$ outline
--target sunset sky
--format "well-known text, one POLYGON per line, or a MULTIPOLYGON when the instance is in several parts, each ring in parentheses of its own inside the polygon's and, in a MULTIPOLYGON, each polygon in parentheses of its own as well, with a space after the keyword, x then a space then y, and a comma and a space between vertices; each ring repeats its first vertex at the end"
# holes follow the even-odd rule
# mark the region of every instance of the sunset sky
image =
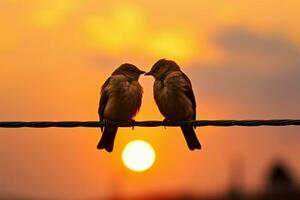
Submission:
MULTIPOLYGON (((0 121, 77 120, 98 120, 97 113, 100 87, 113 70, 124 62, 129 62, 146 71, 160 58, 174 59, 191 79, 197 103, 197 119, 253 119, 300 118, 300 1, 258 0, 231 1, 219 0, 152 1, 148 0, 123 1, 101 0, 39 0, 0 0, 0 121)), ((97 128, 0 129, 0 195, 10 195, 46 198, 80 199, 89 198, 106 198, 117 194, 129 196, 157 193, 219 194, 227 191, 230 187, 233 166, 238 163, 243 166, 239 181, 245 191, 257 191, 265 185, 265 172, 278 160, 284 162, 294 174, 296 181, 300 182, 300 127, 197 127, 196 132, 203 146, 201 151, 189 152, 179 128, 148 128, 136 127, 133 132, 130 128, 120 128, 112 154, 95 149, 101 135, 97 128), (132 172, 122 164, 121 154, 125 145, 135 139, 141 139, 150 143, 156 151, 157 160, 147 172, 132 172)), ((136 120, 163 120, 153 100, 153 78, 142 76, 140 82, 144 89, 143 104, 136 120)))

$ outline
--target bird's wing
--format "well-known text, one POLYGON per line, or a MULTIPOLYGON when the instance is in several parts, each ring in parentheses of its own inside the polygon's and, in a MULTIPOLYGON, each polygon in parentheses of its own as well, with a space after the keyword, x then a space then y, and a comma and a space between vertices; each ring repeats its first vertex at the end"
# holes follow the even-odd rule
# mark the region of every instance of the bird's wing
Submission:
MULTIPOLYGON (((106 89, 107 85, 108 86, 110 79, 111 78, 108 78, 103 85, 101 89, 101 95, 100 99, 98 112, 100 120, 102 121, 103 119, 104 112, 108 99, 108 95, 106 89)), ((101 129, 102 131, 102 128, 101 129)))
POLYGON ((187 76, 188 75, 185 75, 182 71, 182 73, 184 80, 188 83, 186 84, 185 85, 185 93, 191 102, 193 107, 194 114, 192 119, 195 120, 196 120, 196 104, 195 97, 193 91, 191 82, 187 76))

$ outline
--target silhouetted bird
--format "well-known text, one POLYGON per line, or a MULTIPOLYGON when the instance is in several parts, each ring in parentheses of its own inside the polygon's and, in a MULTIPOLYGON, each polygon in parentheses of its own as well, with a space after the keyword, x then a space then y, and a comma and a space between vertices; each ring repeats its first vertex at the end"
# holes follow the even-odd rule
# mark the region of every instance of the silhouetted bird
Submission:
MULTIPOLYGON (((155 80, 154 85, 154 97, 159 109, 161 113, 165 118, 165 120, 196 120, 196 103, 191 83, 188 77, 181 71, 179 66, 173 61, 164 59, 161 59, 154 64, 150 71, 144 75, 150 75, 154 76, 155 80)), ((192 126, 190 125, 182 125, 181 128, 188 146, 190 150, 201 149, 201 146, 199 142, 192 126)))
MULTIPOLYGON (((141 105, 142 97, 142 88, 138 82, 139 76, 145 72, 140 70, 134 65, 125 63, 123 64, 113 72, 111 76, 107 79, 102 87, 98 113, 101 120, 116 121, 121 121, 134 120, 132 119, 137 113, 141 105)), ((97 147, 99 149, 105 149, 109 152, 112 152, 115 138, 118 127, 113 126, 109 126, 101 129, 103 134, 99 143, 97 147)))

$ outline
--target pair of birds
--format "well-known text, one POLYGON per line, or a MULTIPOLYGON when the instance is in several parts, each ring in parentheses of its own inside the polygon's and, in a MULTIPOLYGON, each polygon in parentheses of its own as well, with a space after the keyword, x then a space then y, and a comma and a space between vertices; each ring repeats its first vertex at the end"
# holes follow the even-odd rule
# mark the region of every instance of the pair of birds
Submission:
MULTIPOLYGON (((139 110, 141 105, 143 91, 141 86, 138 81, 141 74, 150 75, 155 78, 154 87, 154 98, 161 113, 165 118, 165 120, 196 120, 196 103, 190 80, 181 70, 179 66, 172 60, 161 59, 155 63, 150 71, 146 73, 135 66, 127 63, 123 64, 113 72, 111 76, 106 80, 102 87, 98 113, 101 121, 103 120, 114 121, 123 121, 132 120, 139 110)), ((114 126, 107 126, 101 129, 103 133, 98 145, 97 148, 107 150, 108 152, 112 152, 115 138, 118 128, 114 126)), ((184 125, 180 126, 188 146, 190 150, 201 149, 201 146, 194 131, 194 128, 190 125, 184 125)))

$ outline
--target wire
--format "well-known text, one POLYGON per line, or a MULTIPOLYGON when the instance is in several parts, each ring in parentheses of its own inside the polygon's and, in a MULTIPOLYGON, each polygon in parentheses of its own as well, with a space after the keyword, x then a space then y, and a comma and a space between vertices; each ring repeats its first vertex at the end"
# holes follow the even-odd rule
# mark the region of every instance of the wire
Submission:
POLYGON ((21 128, 25 127, 32 128, 44 128, 55 127, 66 128, 85 127, 92 128, 109 126, 128 127, 140 126, 141 127, 155 127, 159 126, 172 127, 186 125, 191 125, 195 127, 208 126, 220 126, 224 127, 231 126, 289 126, 293 125, 296 126, 300 126, 300 119, 272 119, 270 120, 206 120, 184 121, 128 121, 124 122, 104 121, 43 121, 4 121, 0 122, 0 128, 21 128))

